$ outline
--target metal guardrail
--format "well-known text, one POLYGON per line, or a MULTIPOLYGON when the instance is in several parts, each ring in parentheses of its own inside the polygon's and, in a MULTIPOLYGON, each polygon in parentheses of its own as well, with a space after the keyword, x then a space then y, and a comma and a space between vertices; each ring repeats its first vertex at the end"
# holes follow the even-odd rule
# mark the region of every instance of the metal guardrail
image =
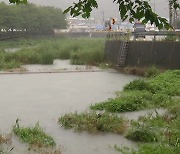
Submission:
POLYGON ((153 36, 153 37, 155 40, 157 36, 175 36, 180 37, 180 31, 149 31, 145 32, 129 32, 131 33, 125 32, 110 32, 106 35, 107 39, 120 39, 124 38, 122 39, 127 40, 131 37, 134 37, 134 39, 140 37, 153 36))

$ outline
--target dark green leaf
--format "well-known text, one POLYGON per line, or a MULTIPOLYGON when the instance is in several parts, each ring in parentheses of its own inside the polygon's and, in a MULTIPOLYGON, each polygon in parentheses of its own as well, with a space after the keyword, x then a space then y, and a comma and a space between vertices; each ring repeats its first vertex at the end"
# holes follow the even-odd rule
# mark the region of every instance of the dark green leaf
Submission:
POLYGON ((149 20, 150 16, 150 10, 149 9, 145 11, 145 19, 149 20))

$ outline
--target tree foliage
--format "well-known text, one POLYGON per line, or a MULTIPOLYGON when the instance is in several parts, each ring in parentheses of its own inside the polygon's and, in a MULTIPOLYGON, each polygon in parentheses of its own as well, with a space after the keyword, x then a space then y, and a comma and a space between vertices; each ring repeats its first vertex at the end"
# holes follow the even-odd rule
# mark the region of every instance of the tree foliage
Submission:
MULTIPOLYGON (((148 1, 146 0, 113 0, 113 3, 116 3, 119 7, 120 18, 123 20, 124 20, 128 19, 131 23, 135 21, 133 20, 140 20, 144 23, 151 22, 149 23, 154 24, 160 29, 162 29, 164 26, 167 30, 168 29, 171 27, 168 22, 167 19, 161 17, 153 11, 148 1)), ((67 8, 64 12, 65 13, 70 12, 71 15, 75 17, 75 16, 82 15, 82 17, 86 18, 90 17, 90 13, 91 13, 93 8, 98 8, 98 4, 96 0, 80 0, 77 2, 73 2, 73 5, 67 8)), ((176 9, 180 9, 180 5, 178 1, 179 0, 169 0, 169 3, 170 7, 176 10, 176 9)), ((27 0, 8 0, 12 3, 17 3, 15 4, 23 3, 27 3, 27 0)))
MULTIPOLYGON (((0 18, 0 29, 5 29, 6 31, 15 29, 17 30, 36 31, 51 31, 54 29, 65 28, 66 26, 65 16, 64 15, 61 9, 50 7, 40 7, 33 4, 23 5, 7 5, 4 3, 0 3, 0 11, 1 9, 0 18)), ((24 3, 28 1, 24 0, 22 1, 18 1, 18 3, 22 2, 24 3)), ((14 2, 13 0, 10 1, 14 2)))

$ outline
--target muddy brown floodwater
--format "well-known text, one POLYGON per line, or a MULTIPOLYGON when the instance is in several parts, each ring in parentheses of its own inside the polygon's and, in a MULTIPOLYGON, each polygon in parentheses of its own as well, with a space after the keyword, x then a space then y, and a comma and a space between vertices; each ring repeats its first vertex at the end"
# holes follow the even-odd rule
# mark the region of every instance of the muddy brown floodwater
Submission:
MULTIPOLYGON (((103 72, 84 72, 39 74, 0 74, 0 132, 10 132, 14 123, 17 118, 21 119, 20 124, 24 126, 34 125, 38 121, 47 133, 54 137, 58 146, 62 149, 64 154, 113 154, 117 152, 113 148, 114 145, 134 146, 136 144, 131 141, 126 139, 122 136, 111 134, 99 134, 93 135, 86 132, 80 133, 76 133, 71 130, 66 130, 57 123, 59 117, 66 113, 75 112, 73 111, 81 112, 89 109, 90 104, 106 100, 110 97, 114 97, 114 92, 118 90, 122 90, 123 86, 138 77, 126 75, 113 71, 107 71, 103 72)), ((14 153, 24 153, 24 144, 21 144, 15 140, 13 144, 16 145, 14 153)))

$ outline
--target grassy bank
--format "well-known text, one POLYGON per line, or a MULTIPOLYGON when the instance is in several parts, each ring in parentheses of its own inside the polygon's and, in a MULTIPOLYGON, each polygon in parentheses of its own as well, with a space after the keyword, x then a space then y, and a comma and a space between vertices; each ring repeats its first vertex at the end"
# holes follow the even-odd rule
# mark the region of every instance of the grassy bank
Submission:
MULTIPOLYGON (((104 41, 106 41, 102 39, 78 38, 80 39, 56 38, 53 38, 49 39, 45 39, 37 40, 37 43, 33 40, 29 40, 29 43, 27 40, 23 41, 21 46, 21 41, 17 43, 20 46, 16 45, 15 47, 21 48, 20 50, 14 53, 10 53, 5 52, 5 48, 6 46, 4 43, 4 47, 0 49, 0 69, 8 69, 20 67, 21 64, 53 64, 53 60, 56 59, 70 59, 72 64, 76 64, 95 65, 99 66, 100 63, 104 62, 104 41)), ((10 46, 12 47, 12 43, 10 46)))

